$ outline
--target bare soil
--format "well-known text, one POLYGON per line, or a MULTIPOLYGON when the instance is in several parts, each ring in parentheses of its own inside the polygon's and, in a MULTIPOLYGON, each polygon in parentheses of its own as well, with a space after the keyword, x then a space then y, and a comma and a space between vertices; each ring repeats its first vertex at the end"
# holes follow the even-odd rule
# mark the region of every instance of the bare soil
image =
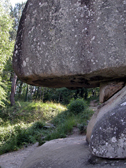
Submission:
POLYGON ((38 143, 35 144, 27 147, 28 148, 24 147, 24 148, 17 151, 8 153, 6 154, 0 155, 0 164, 1 168, 19 168, 23 162, 28 156, 28 155, 36 149, 38 145, 38 143))

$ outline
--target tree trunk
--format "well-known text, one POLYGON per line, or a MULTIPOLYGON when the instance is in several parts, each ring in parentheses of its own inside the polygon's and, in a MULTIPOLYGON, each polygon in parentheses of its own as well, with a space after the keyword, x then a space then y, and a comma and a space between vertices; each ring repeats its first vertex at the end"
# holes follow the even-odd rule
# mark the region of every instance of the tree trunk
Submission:
POLYGON ((29 85, 27 84, 26 92, 25 97, 25 101, 28 101, 28 97, 29 85))
POLYGON ((42 99, 41 97, 43 103, 44 99, 44 96, 46 89, 44 86, 42 94, 42 99))
POLYGON ((81 88, 80 91, 80 96, 82 99, 85 91, 85 88, 81 88))
POLYGON ((37 87, 36 99, 35 99, 36 101, 39 97, 39 87, 37 87))
POLYGON ((11 91, 10 100, 12 107, 15 103, 14 97, 15 93, 16 87, 17 76, 14 72, 14 75, 12 81, 11 91))
POLYGON ((30 86, 30 99, 31 101, 33 97, 33 93, 34 87, 33 86, 30 86))
POLYGON ((20 100, 21 92, 22 92, 22 88, 23 82, 21 80, 19 88, 18 97, 20 100))
POLYGON ((88 92, 86 88, 85 91, 84 99, 87 100, 88 96, 88 92))

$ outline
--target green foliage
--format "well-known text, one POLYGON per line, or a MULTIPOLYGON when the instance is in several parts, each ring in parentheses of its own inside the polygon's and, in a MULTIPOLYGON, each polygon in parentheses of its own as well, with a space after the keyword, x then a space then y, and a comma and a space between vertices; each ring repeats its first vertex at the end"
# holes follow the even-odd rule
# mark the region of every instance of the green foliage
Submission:
POLYGON ((92 88, 88 89, 88 100, 87 98, 88 105, 90 102, 90 101, 94 100, 98 102, 99 102, 99 96, 100 88, 98 87, 96 88, 92 88))
POLYGON ((0 106, 4 107, 5 106, 4 101, 8 101, 6 99, 6 95, 5 86, 3 82, 1 82, 1 77, 0 79, 0 106))
MULTIPOLYGON (((0 3, 0 75, 3 76, 3 71, 5 67, 7 61, 10 57, 11 55, 12 57, 13 46, 14 42, 10 40, 10 36, 9 32, 13 29, 12 28, 13 19, 11 18, 7 9, 8 9, 7 3, 3 4, 5 3, 1 0, 0 3)), ((3 88, 3 84, 5 87, 6 82, 1 78, 0 79, 0 106, 4 106, 4 104, 3 99, 5 102, 6 98, 6 94, 7 95, 4 86, 3 88)))
POLYGON ((25 5, 25 2, 21 2, 23 3, 16 3, 13 9, 13 7, 11 5, 11 10, 10 14, 12 18, 13 16, 14 20, 13 25, 13 29, 10 33, 12 39, 15 39, 16 37, 16 31, 17 33, 19 23, 22 13, 23 10, 25 5))
POLYGON ((48 131, 48 129, 45 133, 44 126, 44 122, 39 120, 29 124, 24 124, 24 123, 16 125, 10 126, 12 125, 8 125, 8 127, 3 127, 5 128, 0 127, 0 145, 0 154, 2 154, 11 151, 17 150, 24 145, 25 145, 37 142, 37 141, 41 143, 42 139, 43 136, 47 135, 48 131))
POLYGON ((6 63, 6 62, 10 56, 11 54, 12 56, 13 47, 13 43, 14 45, 13 41, 10 41, 10 36, 9 32, 12 30, 12 26, 13 20, 10 16, 8 12, 6 10, 2 5, 1 0, 0 3, 0 72, 2 72, 4 68, 4 66, 6 63))
POLYGON ((11 85, 12 78, 13 74, 12 61, 12 54, 14 46, 14 41, 16 37, 16 33, 21 15, 22 11, 24 7, 25 3, 20 4, 16 4, 16 5, 14 8, 10 6, 9 0, 0 0, 0 77, 1 75, 0 82, 0 106, 5 106, 6 100, 9 99, 10 99, 11 85), (3 86, 3 82, 5 87, 6 85, 6 91, 5 88, 3 86))
MULTIPOLYGON (((51 103, 43 103, 38 101, 36 102, 16 102, 15 106, 8 106, 5 108, 1 108, 0 111, 0 118, 6 123, 8 120, 10 124, 14 124, 22 122, 26 123, 30 123, 35 121, 36 119, 39 120, 45 120, 47 121, 51 119, 57 115, 59 113, 64 110, 65 110, 65 107, 59 104, 51 103)), ((1 122, 0 125, 2 124, 1 122)))
POLYGON ((68 104, 70 100, 73 96, 74 95, 74 91, 72 90, 68 90, 70 89, 64 88, 54 89, 46 88, 44 95, 43 101, 51 101, 64 104, 68 104))
POLYGON ((85 131, 87 123, 87 122, 92 114, 92 111, 90 110, 85 106, 84 111, 82 111, 75 115, 68 110, 63 106, 59 104, 52 103, 32 102, 31 103, 27 102, 17 102, 15 106, 13 107, 2 108, 0 111, 0 154, 2 154, 11 151, 17 150, 23 146, 23 145, 27 146, 27 145, 32 143, 39 142, 40 145, 47 141, 48 140, 50 140, 58 138, 63 138, 65 137, 72 132, 73 127, 77 125, 81 133, 85 131), (46 122, 50 122, 54 126, 52 127, 46 127, 46 122))
POLYGON ((77 100, 72 100, 68 106, 67 107, 69 111, 70 112, 74 114, 82 113, 84 110, 86 106, 86 104, 84 100, 82 99, 75 99, 77 100))
POLYGON ((37 136, 39 131, 40 133, 41 129, 40 127, 35 128, 35 125, 38 126, 38 124, 36 121, 34 124, 30 126, 28 125, 18 125, 11 127, 10 125, 10 128, 9 135, 7 131, 4 132, 4 134, 0 134, 0 139, 2 143, 1 142, 0 149, 0 154, 15 150, 19 149, 21 146, 29 143, 34 143, 38 140, 36 134, 37 136))
POLYGON ((60 119, 59 121, 60 123, 58 124, 56 129, 51 133, 48 135, 47 136, 45 139, 46 140, 50 140, 60 138, 65 138, 67 134, 71 133, 71 132, 73 128, 74 125, 75 127, 76 123, 75 118, 73 117, 69 117, 71 118, 65 118, 65 121, 61 123, 61 121, 60 119))
POLYGON ((32 128, 35 129, 42 129, 43 128, 45 124, 41 121, 37 121, 33 124, 32 128))

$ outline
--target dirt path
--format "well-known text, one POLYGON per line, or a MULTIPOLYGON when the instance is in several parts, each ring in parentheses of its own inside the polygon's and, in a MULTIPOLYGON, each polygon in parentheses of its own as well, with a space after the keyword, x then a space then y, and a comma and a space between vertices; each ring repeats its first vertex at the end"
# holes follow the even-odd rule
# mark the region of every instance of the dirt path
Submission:
MULTIPOLYGON (((30 146, 26 148, 18 150, 19 151, 11 152, 6 154, 0 155, 0 164, 1 168, 20 168, 20 167, 25 159, 38 147, 38 143, 35 144, 30 146)), ((78 128, 74 128, 72 134, 67 137, 72 137, 70 138, 74 137, 79 136, 79 132, 78 128)))
POLYGON ((30 153, 31 153, 37 148, 38 144, 39 143, 37 143, 33 145, 23 149, 17 150, 19 151, 11 152, 6 154, 0 155, 0 164, 1 168, 19 168, 23 162, 24 160, 24 158, 25 160, 30 153))

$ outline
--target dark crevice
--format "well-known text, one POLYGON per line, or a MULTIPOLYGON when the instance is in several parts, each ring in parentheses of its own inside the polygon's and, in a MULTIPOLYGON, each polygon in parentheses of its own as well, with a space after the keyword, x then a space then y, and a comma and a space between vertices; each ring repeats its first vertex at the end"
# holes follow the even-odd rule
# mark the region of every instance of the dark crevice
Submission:
POLYGON ((90 0, 81 0, 81 4, 83 5, 84 3, 87 7, 90 3, 90 0))

